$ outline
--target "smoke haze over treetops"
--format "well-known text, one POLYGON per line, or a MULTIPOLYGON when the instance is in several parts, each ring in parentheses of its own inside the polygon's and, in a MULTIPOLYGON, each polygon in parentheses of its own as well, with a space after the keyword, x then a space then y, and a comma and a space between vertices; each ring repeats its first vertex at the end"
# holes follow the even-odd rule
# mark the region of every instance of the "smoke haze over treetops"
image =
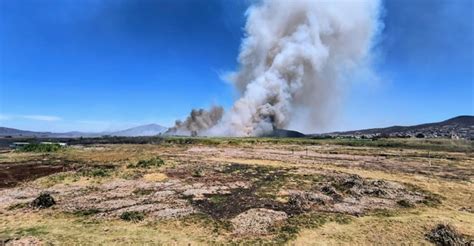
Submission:
POLYGON ((344 88, 350 83, 351 75, 358 69, 370 70, 370 54, 375 38, 380 30, 379 15, 381 4, 379 0, 344 1, 276 0, 264 0, 250 7, 247 12, 246 35, 242 42, 239 58, 239 70, 229 74, 228 78, 239 93, 240 97, 226 113, 220 107, 214 108, 209 112, 202 110, 196 111, 184 122, 178 122, 170 133, 222 136, 258 136, 277 128, 290 128, 303 131, 315 131, 329 122, 334 115, 344 88))

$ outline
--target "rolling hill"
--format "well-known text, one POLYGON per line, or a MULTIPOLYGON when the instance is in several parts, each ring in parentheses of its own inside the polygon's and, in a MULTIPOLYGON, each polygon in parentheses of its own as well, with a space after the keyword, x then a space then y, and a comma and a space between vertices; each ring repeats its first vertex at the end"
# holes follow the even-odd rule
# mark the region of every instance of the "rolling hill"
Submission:
POLYGON ((411 126, 395 126, 383 128, 377 128, 360 130, 341 132, 336 132, 327 134, 325 135, 340 136, 369 136, 367 137, 378 135, 396 137, 418 137, 435 138, 440 137, 449 138, 453 138, 474 139, 474 116, 459 116, 440 122, 423 124, 411 126))
POLYGON ((98 137, 106 135, 111 136, 123 136, 127 137, 146 136, 151 136, 158 135, 167 130, 167 128, 156 124, 148 124, 119 131, 111 132, 99 132, 95 133, 74 131, 61 133, 45 132, 38 132, 4 127, 0 127, 0 137, 34 137, 57 138, 65 138, 88 137, 98 137))

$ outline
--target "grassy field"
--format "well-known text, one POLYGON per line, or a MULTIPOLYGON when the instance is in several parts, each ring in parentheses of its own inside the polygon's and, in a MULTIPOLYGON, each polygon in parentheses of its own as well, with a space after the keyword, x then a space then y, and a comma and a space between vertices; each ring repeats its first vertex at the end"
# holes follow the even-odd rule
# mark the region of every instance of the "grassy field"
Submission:
POLYGON ((33 242, 45 244, 86 245, 174 244, 185 245, 260 243, 301 245, 362 244, 430 244, 426 236, 437 224, 449 224, 467 241, 474 238, 474 184, 474 142, 458 140, 402 139, 359 140, 349 139, 283 139, 261 138, 164 138, 153 144, 99 144, 77 145, 46 152, 3 151, 0 155, 0 175, 5 180, 0 190, 0 242, 33 242), (35 208, 30 204, 42 193, 49 193, 57 203, 48 208, 35 208))

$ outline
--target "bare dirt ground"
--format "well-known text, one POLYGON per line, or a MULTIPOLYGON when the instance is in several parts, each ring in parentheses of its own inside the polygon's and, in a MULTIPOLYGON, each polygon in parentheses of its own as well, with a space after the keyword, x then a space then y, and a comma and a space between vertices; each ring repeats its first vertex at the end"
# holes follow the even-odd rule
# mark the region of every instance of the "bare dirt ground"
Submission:
POLYGON ((435 243, 428 234, 439 224, 449 224, 466 243, 473 239, 474 225, 473 205, 474 201, 474 159, 472 142, 447 141, 428 145, 410 140, 404 145, 391 146, 381 141, 380 146, 319 140, 312 142, 238 140, 219 140, 194 142, 184 141, 154 145, 109 145, 75 146, 52 153, 24 153, 9 151, 0 154, 0 243, 32 242, 36 244, 176 244, 181 245, 242 243, 308 245, 347 244, 397 244, 401 243, 424 244, 435 243), (41 194, 50 194, 56 202, 51 207, 38 209, 31 204, 41 194))

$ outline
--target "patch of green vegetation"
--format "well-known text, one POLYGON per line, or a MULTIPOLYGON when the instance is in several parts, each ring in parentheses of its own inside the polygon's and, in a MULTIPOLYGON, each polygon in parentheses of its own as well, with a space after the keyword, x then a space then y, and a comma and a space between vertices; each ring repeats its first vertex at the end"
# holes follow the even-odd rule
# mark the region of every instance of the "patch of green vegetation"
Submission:
POLYGON ((53 174, 43 178, 39 181, 42 186, 46 187, 50 187, 55 185, 61 183, 75 182, 79 180, 81 176, 80 174, 73 172, 65 172, 63 173, 59 173, 53 174))
POLYGON ((148 137, 112 137, 107 137, 78 139, 76 144, 153 144, 176 145, 197 145, 197 144, 214 146, 219 145, 247 146, 263 144, 305 145, 306 146, 331 144, 335 145, 361 147, 372 147, 395 148, 404 149, 402 148, 421 149, 435 151, 473 152, 474 148, 474 142, 467 140, 435 139, 394 138, 376 138, 370 139, 340 138, 325 137, 287 138, 251 137, 242 138, 222 137, 164 137, 160 136, 148 137))
POLYGON ((73 215, 82 217, 86 217, 90 216, 95 215, 101 212, 99 209, 88 209, 86 210, 81 210, 75 211, 74 210, 73 215))
POLYGON ((331 217, 331 221, 333 221, 339 224, 348 224, 352 222, 353 219, 354 218, 348 215, 342 214, 336 214, 335 216, 331 217))
POLYGON ((204 177, 205 175, 205 171, 202 169, 197 169, 193 171, 192 176, 195 177, 204 177))
POLYGON ((142 212, 134 211, 126 211, 128 212, 123 212, 120 216, 121 219, 126 221, 137 222, 144 220, 145 216, 146 215, 142 212))
POLYGON ((375 210, 371 212, 371 215, 378 217, 393 217, 397 215, 396 211, 387 209, 375 209, 375 210))
POLYGON ((160 167, 164 165, 166 163, 159 157, 155 157, 147 160, 141 160, 139 161, 135 164, 131 164, 126 167, 130 168, 144 168, 146 169, 156 167, 160 167))
POLYGON ((287 170, 267 169, 263 169, 257 168, 257 174, 263 175, 254 183, 256 189, 256 193, 261 197, 275 199, 279 190, 287 183, 288 179, 287 170))
POLYGON ((135 195, 140 196, 144 196, 152 194, 154 191, 155 190, 149 189, 138 188, 133 191, 134 196, 135 195))
POLYGON ((305 214, 301 214, 290 217, 287 221, 288 225, 291 225, 307 229, 316 228, 326 223, 330 220, 329 215, 325 214, 315 213, 307 213, 305 214))
POLYGON ((272 240, 271 244, 278 244, 282 245, 288 243, 288 241, 296 239, 297 236, 301 229, 310 229, 317 228, 329 222, 334 221, 341 224, 347 224, 351 222, 352 218, 346 215, 319 213, 309 213, 305 214, 301 214, 290 217, 283 225, 274 229, 273 233, 277 234, 272 240))
POLYGON ((404 199, 397 201, 397 204, 401 207, 406 208, 410 208, 414 207, 414 204, 411 202, 405 199, 404 199))
POLYGON ((216 235, 220 235, 231 232, 232 228, 233 228, 231 222, 227 220, 224 220, 214 219, 208 215, 203 213, 199 213, 195 214, 189 215, 181 219, 179 221, 185 225, 197 225, 210 229, 208 230, 216 235))
POLYGON ((407 187, 408 190, 421 193, 425 195, 424 199, 419 203, 421 203, 426 205, 427 206, 432 207, 436 207, 440 205, 445 198, 443 196, 424 190, 419 187, 409 183, 404 183, 404 186, 407 187))
POLYGON ((222 204, 226 202, 227 200, 227 196, 223 195, 213 195, 209 197, 209 199, 212 203, 217 204, 222 204))
POLYGON ((8 207, 7 210, 12 211, 10 210, 15 210, 25 208, 29 206, 29 204, 27 203, 17 203, 15 204, 14 204, 8 207))
POLYGON ((52 182, 53 183, 58 183, 63 182, 68 176, 69 178, 69 174, 65 173, 59 173, 55 174, 48 176, 48 181, 52 182))
POLYGON ((253 188, 255 188, 255 194, 261 198, 266 198, 275 199, 279 190, 286 185, 291 181, 295 183, 301 181, 299 175, 294 175, 289 173, 291 169, 289 168, 279 168, 268 166, 249 165, 239 164, 234 163, 225 167, 222 172, 226 174, 237 175, 241 176, 246 179, 253 179, 253 188), (294 180, 290 180, 290 178, 294 178, 294 180))
POLYGON ((292 225, 287 225, 283 226, 278 229, 276 237, 272 240, 271 244, 276 244, 283 245, 287 243, 288 241, 296 239, 297 236, 300 231, 300 229, 298 226, 292 225))
POLYGON ((81 177, 82 176, 89 177, 107 177, 111 175, 111 170, 101 167, 94 167, 96 168, 89 169, 85 169, 80 172, 81 177))
POLYGON ((299 232, 303 229, 312 229, 317 228, 329 222, 335 222, 339 224, 348 224, 352 222, 352 217, 348 215, 341 214, 319 213, 308 213, 304 214, 301 214, 290 217, 287 220, 283 225, 279 227, 275 227, 272 232, 276 235, 269 243, 272 244, 285 245, 290 241, 296 239, 299 232))
POLYGON ((121 172, 120 177, 121 178, 128 180, 136 180, 141 178, 145 175, 144 174, 143 170, 134 169, 132 170, 128 170, 121 172))
POLYGON ((12 229, 8 229, 1 231, 0 230, 0 234, 3 237, 9 238, 14 237, 23 237, 30 236, 37 237, 39 236, 49 234, 44 226, 33 226, 35 227, 16 228, 12 229))
POLYGON ((425 199, 421 202, 424 204, 429 207, 436 207, 440 205, 441 203, 442 197, 436 194, 429 194, 429 195, 425 197, 425 199))
POLYGON ((19 152, 35 152, 39 153, 50 152, 55 152, 59 151, 62 147, 58 144, 53 144, 55 143, 51 144, 30 144, 23 146, 18 149, 19 152))

